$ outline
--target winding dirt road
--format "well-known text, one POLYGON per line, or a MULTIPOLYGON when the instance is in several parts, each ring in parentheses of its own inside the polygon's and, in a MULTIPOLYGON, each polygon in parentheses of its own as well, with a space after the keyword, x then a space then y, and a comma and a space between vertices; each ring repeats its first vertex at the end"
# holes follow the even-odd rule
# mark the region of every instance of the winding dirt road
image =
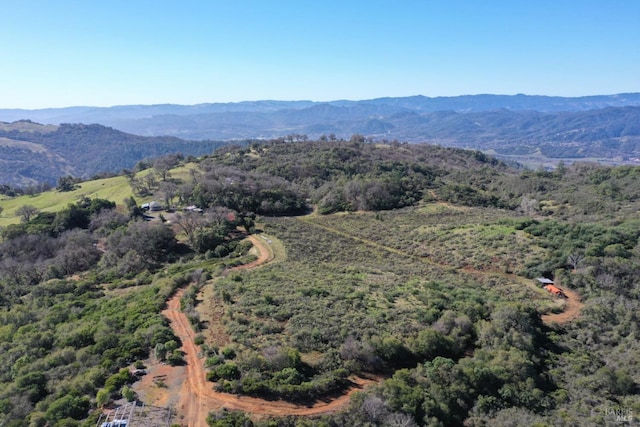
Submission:
MULTIPOLYGON (((161 406, 175 404, 176 419, 182 426, 207 427, 206 418, 209 412, 223 408, 242 411, 258 416, 305 416, 336 412, 345 408, 348 404, 353 393, 381 380, 379 377, 368 378, 354 377, 350 378, 352 385, 344 394, 307 405, 301 405, 283 401, 274 401, 213 391, 213 384, 207 381, 204 360, 199 357, 199 348, 195 344, 195 334, 185 314, 180 311, 180 300, 184 292, 181 288, 169 301, 163 313, 170 321, 175 335, 181 339, 186 365, 182 367, 172 367, 157 364, 151 367, 147 376, 134 388, 142 398, 155 396, 154 404, 161 406), (160 377, 166 389, 161 390, 153 383, 160 377)), ((568 322, 579 316, 582 305, 579 295, 573 291, 565 289, 567 299, 563 312, 543 315, 542 320, 547 324, 568 322)), ((227 271, 255 268, 273 260, 273 251, 262 237, 253 235, 248 237, 258 252, 258 258, 251 263, 231 268, 227 271)))
MULTIPOLYGON (((180 300, 184 292, 181 288, 169 301, 163 313, 169 320, 174 333, 183 343, 181 349, 184 353, 186 367, 170 367, 166 365, 157 365, 150 367, 148 375, 135 388, 142 398, 156 396, 155 404, 171 404, 170 394, 179 396, 176 405, 176 420, 182 425, 198 427, 207 427, 206 418, 210 411, 223 408, 242 411, 256 415, 276 416, 295 415, 299 416, 314 415, 339 411, 348 405, 352 394, 381 379, 376 377, 368 378, 350 377, 352 385, 344 394, 307 405, 301 405, 283 401, 272 401, 245 396, 216 392, 211 382, 207 382, 204 360, 199 357, 199 349, 194 342, 195 334, 185 314, 180 311, 180 300), (152 381, 161 377, 166 389, 158 388, 152 381)), ((255 268, 271 260, 273 256, 270 247, 260 238, 253 235, 248 237, 259 252, 258 259, 246 265, 235 267, 229 270, 255 268)))

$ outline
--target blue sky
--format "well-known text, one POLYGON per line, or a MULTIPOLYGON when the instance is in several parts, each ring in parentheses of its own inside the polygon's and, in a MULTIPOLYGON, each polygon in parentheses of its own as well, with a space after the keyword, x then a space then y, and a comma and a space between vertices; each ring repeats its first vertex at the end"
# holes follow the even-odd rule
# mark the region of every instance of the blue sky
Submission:
POLYGON ((2 61, 0 67, 0 108, 36 108, 81 105, 105 106, 131 104, 229 102, 267 99, 320 101, 414 95, 447 96, 484 93, 577 96, 640 91, 640 1, 636 0, 388 0, 201 0, 54 0, 0 0, 0 37, 2 61))

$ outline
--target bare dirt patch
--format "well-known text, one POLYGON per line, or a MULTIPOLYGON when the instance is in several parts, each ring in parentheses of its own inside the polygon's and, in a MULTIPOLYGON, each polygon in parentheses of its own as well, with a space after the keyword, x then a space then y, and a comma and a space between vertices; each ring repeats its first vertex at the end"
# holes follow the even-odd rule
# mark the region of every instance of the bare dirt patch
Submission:
POLYGON ((204 337, 206 344, 214 345, 220 348, 229 344, 231 340, 226 331, 223 319, 225 312, 223 304, 215 295, 214 286, 206 286, 198 299, 199 303, 196 307, 197 312, 199 313, 203 328, 200 333, 204 337))
POLYGON ((574 291, 563 287, 563 291, 567 297, 563 311, 559 313, 551 313, 540 316, 545 324, 554 324, 552 323, 561 324, 566 323, 579 317, 583 304, 579 295, 574 291))

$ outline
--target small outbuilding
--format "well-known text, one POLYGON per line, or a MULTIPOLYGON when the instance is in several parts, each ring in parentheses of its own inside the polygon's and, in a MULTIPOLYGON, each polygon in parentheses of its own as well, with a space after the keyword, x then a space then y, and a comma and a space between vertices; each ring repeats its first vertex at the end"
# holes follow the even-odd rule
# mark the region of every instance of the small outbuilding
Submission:
POLYGON ((162 205, 155 201, 151 201, 153 202, 141 204, 140 208, 144 211, 158 211, 162 210, 162 205))

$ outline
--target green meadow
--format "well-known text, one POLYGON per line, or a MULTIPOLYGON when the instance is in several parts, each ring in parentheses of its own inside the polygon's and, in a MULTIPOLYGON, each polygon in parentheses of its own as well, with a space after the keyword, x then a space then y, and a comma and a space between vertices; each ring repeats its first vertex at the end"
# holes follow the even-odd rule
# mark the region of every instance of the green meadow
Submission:
MULTIPOLYGON (((12 198, 4 195, 0 195, 0 227, 20 222, 20 217, 14 212, 23 205, 31 205, 43 212, 56 212, 65 207, 70 203, 74 203, 84 197, 105 199, 114 202, 119 206, 123 206, 123 200, 134 196, 139 203, 150 202, 154 197, 139 198, 133 195, 132 189, 126 176, 117 176, 108 178, 93 180, 80 183, 77 189, 67 192, 60 192, 54 189, 34 196, 26 195, 12 198)), ((170 170, 171 177, 178 182, 188 179, 192 170, 197 167, 193 162, 170 170)), ((145 177, 151 170, 147 169, 136 174, 136 178, 145 177)))
POLYGON ((132 191, 125 176, 107 178, 80 183, 78 188, 72 191, 66 192, 59 192, 54 189, 34 196, 26 195, 12 198, 5 196, 0 196, 0 205, 3 209, 0 215, 0 226, 4 226, 20 222, 20 217, 15 213, 18 208, 25 205, 30 205, 44 212, 56 212, 67 206, 68 204, 76 202, 83 197, 107 199, 121 205, 124 199, 132 196, 132 191))

